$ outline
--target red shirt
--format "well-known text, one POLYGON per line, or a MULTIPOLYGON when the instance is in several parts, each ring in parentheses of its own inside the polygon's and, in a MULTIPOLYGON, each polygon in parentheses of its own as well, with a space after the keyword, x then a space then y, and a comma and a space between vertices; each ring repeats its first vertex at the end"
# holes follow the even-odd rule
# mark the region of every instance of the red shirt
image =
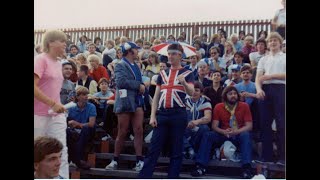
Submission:
POLYGON ((115 100, 115 95, 116 93, 113 94, 113 95, 109 97, 109 100, 115 100))
POLYGON ((91 77, 98 83, 100 79, 104 77, 105 78, 109 80, 109 76, 105 67, 100 65, 99 65, 97 69, 93 69, 93 70, 92 74, 90 71, 89 76, 91 77))
MULTIPOLYGON (((239 129, 245 125, 245 122, 252 122, 252 117, 249 106, 247 103, 242 102, 238 102, 238 106, 236 107, 235 114, 238 126, 239 129)), ((220 103, 216 105, 214 109, 214 115, 213 120, 218 120, 221 126, 221 129, 225 129, 230 128, 229 122, 230 120, 230 112, 227 111, 224 106, 224 103, 220 103)))
POLYGON ((75 83, 78 81, 78 77, 77 72, 73 72, 75 73, 72 73, 69 79, 71 81, 75 83))

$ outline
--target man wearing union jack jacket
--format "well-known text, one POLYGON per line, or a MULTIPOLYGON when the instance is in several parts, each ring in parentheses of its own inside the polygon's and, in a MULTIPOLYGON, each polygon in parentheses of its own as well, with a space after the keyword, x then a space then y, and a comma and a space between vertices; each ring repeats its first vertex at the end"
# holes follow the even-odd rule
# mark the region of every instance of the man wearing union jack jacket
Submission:
POLYGON ((179 44, 175 43, 168 46, 168 60, 171 65, 170 69, 160 71, 157 81, 157 85, 153 99, 152 110, 149 124, 154 127, 148 154, 145 159, 143 167, 139 174, 139 178, 151 178, 159 156, 160 152, 164 146, 167 139, 170 146, 170 164, 168 170, 168 179, 174 179, 179 178, 180 169, 182 164, 183 138, 184 132, 187 125, 187 114, 185 100, 186 95, 192 96, 194 89, 194 77, 192 71, 186 69, 181 66, 181 62, 183 51, 183 47, 179 44))

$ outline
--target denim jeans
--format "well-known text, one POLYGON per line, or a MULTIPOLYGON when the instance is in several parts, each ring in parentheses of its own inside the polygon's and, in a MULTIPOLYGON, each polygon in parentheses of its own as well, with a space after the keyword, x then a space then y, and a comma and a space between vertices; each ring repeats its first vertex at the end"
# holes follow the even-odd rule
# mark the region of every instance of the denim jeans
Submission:
POLYGON ((187 124, 187 113, 185 108, 176 108, 178 109, 173 109, 159 110, 157 114, 157 127, 153 128, 153 133, 149 147, 148 153, 144 161, 144 165, 137 178, 151 178, 159 156, 161 151, 164 146, 166 142, 170 144, 170 162, 168 170, 168 178, 173 179, 179 178, 180 170, 182 163, 183 139, 184 132, 187 124))
POLYGON ((209 131, 210 130, 207 124, 202 124, 197 126, 199 127, 199 128, 197 132, 195 132, 191 129, 187 128, 185 131, 184 138, 183 136, 184 148, 185 150, 190 147, 191 147, 197 152, 200 145, 201 139, 204 133, 209 131), (190 138, 190 140, 187 139, 190 138))
POLYGON ((85 148, 89 141, 89 140, 93 138, 95 132, 95 128, 87 127, 89 126, 84 126, 81 130, 81 131, 77 140, 72 139, 71 130, 70 128, 67 128, 67 143, 69 151, 68 150, 70 159, 71 160, 75 163, 80 163, 80 160, 83 160, 84 152, 85 148))
POLYGON ((228 140, 232 142, 235 146, 239 147, 240 145, 241 157, 241 161, 242 165, 245 164, 251 163, 252 158, 251 153, 252 153, 252 149, 250 133, 248 132, 243 132, 233 137, 227 138, 227 137, 223 135, 213 131, 209 131, 204 134, 201 140, 201 142, 199 150, 196 156, 196 163, 198 163, 205 167, 207 167, 210 159, 210 156, 212 145, 219 147, 226 141, 228 140))

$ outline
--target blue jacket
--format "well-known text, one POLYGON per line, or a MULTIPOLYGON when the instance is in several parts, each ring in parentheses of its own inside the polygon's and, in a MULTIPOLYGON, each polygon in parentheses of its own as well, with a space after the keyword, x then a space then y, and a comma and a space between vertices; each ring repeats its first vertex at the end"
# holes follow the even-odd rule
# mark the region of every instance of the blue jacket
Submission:
MULTIPOLYGON (((129 65, 122 59, 119 63, 116 64, 115 69, 116 92, 116 94, 114 108, 114 113, 129 112, 135 112, 138 105, 136 102, 136 96, 138 95, 141 82, 136 80, 134 75, 129 65), (125 96, 120 97, 120 93, 119 90, 123 91, 127 91, 127 95, 125 96)), ((136 63, 135 66, 137 66, 136 63)))

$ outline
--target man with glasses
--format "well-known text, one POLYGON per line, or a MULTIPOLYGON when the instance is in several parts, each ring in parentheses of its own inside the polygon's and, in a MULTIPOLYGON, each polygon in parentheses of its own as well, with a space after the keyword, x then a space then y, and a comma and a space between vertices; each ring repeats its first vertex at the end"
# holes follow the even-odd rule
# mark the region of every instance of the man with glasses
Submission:
POLYGON ((215 46, 214 46, 209 49, 210 57, 211 58, 205 58, 200 61, 204 61, 208 63, 210 67, 210 70, 214 71, 215 70, 219 71, 223 73, 223 75, 225 74, 226 64, 225 60, 221 57, 220 56, 220 48, 215 46))
POLYGON ((181 62, 183 51, 183 47, 179 44, 175 43, 168 46, 168 59, 171 65, 171 68, 165 71, 161 70, 157 80, 157 85, 153 99, 151 115, 149 124, 154 127, 149 150, 144 162, 144 166, 140 172, 138 178, 151 178, 161 151, 165 145, 165 141, 169 141, 171 154, 170 163, 168 170, 168 178, 173 179, 179 178, 180 170, 182 162, 183 140, 184 131, 187 125, 187 114, 185 100, 186 95, 192 96, 194 89, 193 83, 194 79, 192 71, 186 69, 181 66, 181 62))

